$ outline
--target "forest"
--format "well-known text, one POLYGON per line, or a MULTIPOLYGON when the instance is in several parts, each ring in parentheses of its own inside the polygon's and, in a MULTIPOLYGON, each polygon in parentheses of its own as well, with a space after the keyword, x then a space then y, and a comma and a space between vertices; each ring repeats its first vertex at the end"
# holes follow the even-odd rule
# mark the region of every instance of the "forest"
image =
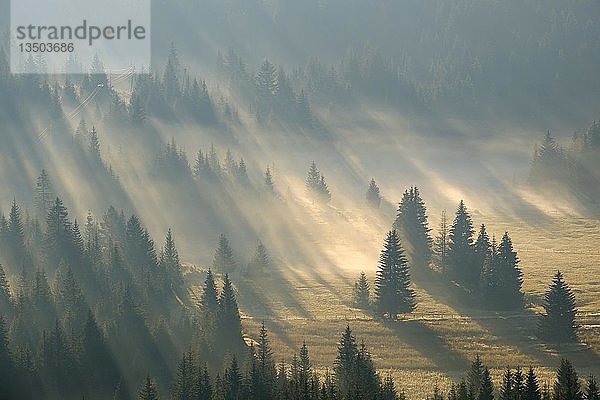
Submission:
POLYGON ((600 57, 600 6, 597 1, 376 1, 302 0, 228 1, 152 0, 152 69, 111 71, 97 55, 85 74, 51 74, 40 56, 27 61, 36 74, 15 74, 10 71, 9 0, 0 0, 0 399, 418 400, 598 400, 600 368, 600 160, 599 83, 600 57))

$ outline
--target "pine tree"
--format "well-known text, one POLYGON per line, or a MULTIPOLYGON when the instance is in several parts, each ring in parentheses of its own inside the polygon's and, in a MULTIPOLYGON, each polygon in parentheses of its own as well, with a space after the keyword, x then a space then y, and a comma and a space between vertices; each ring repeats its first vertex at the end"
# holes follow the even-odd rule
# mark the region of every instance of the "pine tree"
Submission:
POLYGON ((581 387, 578 376, 572 364, 566 359, 562 359, 559 367, 557 371, 557 377, 553 389, 553 400, 583 400, 583 396, 581 391, 581 387))
POLYGON ((257 247, 257 248, 251 260, 248 265, 248 271, 250 275, 264 274, 270 271, 271 261, 268 252, 266 248, 260 240, 257 247))
POLYGON ((10 253, 12 256, 12 260, 15 265, 21 265, 24 261, 26 250, 25 245, 23 224, 21 218, 21 211, 14 197, 12 203, 8 221, 8 230, 7 234, 9 255, 10 253))
POLYGON ((267 331, 263 321, 259 334, 257 363, 259 379, 259 389, 257 398, 268 400, 273 398, 275 389, 276 371, 273 359, 273 353, 269 341, 267 331))
POLYGON ((523 400, 524 395, 525 391, 525 385, 523 373, 521 368, 517 367, 514 374, 513 381, 513 400, 523 400))
POLYGON ((256 82, 258 90, 262 101, 270 99, 277 93, 278 89, 278 82, 277 78, 276 67, 266 59, 261 65, 259 70, 257 74, 256 82))
POLYGON ((144 383, 140 387, 138 391, 137 400, 159 400, 159 395, 158 388, 155 382, 148 376, 147 376, 144 383))
POLYGON ((316 161, 312 161, 309 167, 305 184, 306 184, 306 189, 308 193, 313 199, 323 203, 328 203, 331 199, 331 194, 327 185, 324 177, 319 171, 315 162, 316 161))
POLYGON ((219 307, 218 295, 214 278, 212 271, 209 269, 205 280, 200 305, 200 315, 203 322, 203 329, 206 337, 213 340, 216 333, 217 322, 217 318, 219 307))
POLYGON ((100 145, 98 134, 96 129, 97 128, 93 127, 89 134, 89 140, 88 151, 93 161, 97 162, 101 162, 101 158, 100 145))
POLYGON ((471 365, 469 370, 467 379, 469 392, 471 393, 473 397, 476 397, 480 390, 483 378, 484 371, 485 367, 482 362, 479 354, 477 354, 471 365))
POLYGON ((242 377, 239 368, 236 356, 234 355, 229 366, 225 371, 223 380, 224 396, 224 400, 241 400, 242 388, 242 377))
POLYGON ((513 400, 513 374, 511 369, 507 368, 503 374, 503 378, 502 385, 500 391, 500 400, 513 400))
POLYGON ((225 158, 224 163, 225 172, 231 177, 235 177, 237 173, 237 164, 234 159, 233 155, 230 149, 227 149, 225 158))
POLYGON ((65 257, 69 252, 72 241, 72 230, 70 221, 68 219, 68 213, 66 208, 63 204, 61 200, 57 197, 52 207, 49 211, 46 220, 46 231, 44 248, 48 264, 56 267, 61 259, 65 257))
POLYGON ((397 217, 394 222, 393 227, 404 239, 409 251, 413 264, 422 268, 428 267, 431 257, 431 242, 430 231, 428 224, 425 204, 421 197, 417 187, 413 187, 405 191, 399 205, 397 217))
POLYGON ((444 209, 441 214, 441 218, 440 227, 438 233, 433 242, 433 260, 436 266, 443 271, 446 271, 448 267, 448 249, 449 245, 448 230, 446 212, 444 209))
POLYGON ((219 307, 217 337, 220 344, 224 350, 229 350, 234 352, 239 350, 243 345, 241 320, 238 306, 232 283, 226 273, 224 279, 224 285, 219 300, 219 307))
POLYGON ((501 285, 500 295, 498 300, 501 302, 500 306, 504 308, 518 308, 523 306, 524 297, 521 290, 522 284, 522 272, 518 266, 519 260, 516 253, 513 249, 512 241, 506 231, 503 236, 497 252, 496 261, 497 269, 501 277, 500 281, 501 285))
POLYGON ((180 262, 178 253, 171 229, 169 229, 165 238, 165 242, 160 259, 160 265, 164 274, 166 275, 166 279, 164 283, 169 289, 172 285, 177 290, 183 286, 183 281, 181 269, 182 267, 180 262))
POLYGON ((398 237, 396 230, 388 232, 380 258, 379 267, 375 282, 376 309, 383 315, 393 318, 399 313, 411 312, 416 307, 415 298, 415 293, 410 287, 410 277, 408 263, 398 237))
POLYGON ((11 305, 11 294, 9 284, 4 270, 2 264, 0 264, 0 315, 8 311, 11 305))
POLYGON ((479 233, 474 245, 474 267, 482 271, 485 260, 490 250, 491 243, 488 235, 486 229, 485 224, 482 224, 480 227, 479 233))
POLYGON ((348 324, 339 343, 338 352, 334 365, 334 378, 337 389, 341 399, 346 399, 353 391, 353 375, 355 371, 356 360, 358 353, 358 349, 355 338, 348 324))
POLYGON ((195 400, 196 392, 197 377, 196 375, 198 371, 191 351, 188 351, 183 354, 181 359, 177 366, 172 398, 174 400, 195 400))
POLYGON ((590 375, 587 380, 586 390, 585 395, 585 399, 588 400, 600 400, 600 390, 598 386, 598 384, 593 375, 590 375))
POLYGON ((355 282, 354 291, 354 302, 357 307, 364 309, 368 309, 370 306, 370 289, 368 280, 365 273, 361 272, 359 279, 355 282))
POLYGON ((48 212, 52 206, 53 202, 53 191, 52 184, 50 178, 45 169, 42 169, 39 177, 37 178, 36 183, 34 199, 34 204, 37 216, 41 218, 45 218, 48 214, 48 212))
POLYGON ((366 197, 367 204, 373 208, 379 209, 382 198, 379 187, 377 185, 374 179, 371 179, 369 186, 367 190, 366 197))
POLYGON ((389 374, 385 379, 381 388, 379 398, 381 400, 400 400, 392 378, 389 374))
POLYGON ((216 249, 213 261, 213 268, 217 271, 225 273, 232 273, 236 272, 237 268, 237 264, 235 260, 233 255, 233 251, 230 245, 229 240, 225 234, 220 234, 219 241, 217 249, 216 249))
POLYGON ((540 317, 539 324, 539 336, 548 341, 557 343, 568 342, 577 340, 575 318, 577 311, 575 301, 575 297, 571 290, 564 280, 561 272, 557 271, 549 288, 545 295, 543 306, 545 310, 545 314, 540 317))
POLYGON ((310 360, 307 346, 304 341, 299 354, 298 382, 300 397, 304 399, 311 398, 309 386, 312 373, 312 368, 310 360))
POLYGON ((483 372, 483 376, 479 393, 476 400, 493 400, 494 396, 493 391, 494 393, 493 385, 488 368, 486 367, 483 372))
POLYGON ((455 218, 449 233, 448 264, 450 277, 456 279, 465 284, 471 286, 478 282, 478 270, 474 268, 473 257, 473 241, 472 237, 474 232, 470 216, 463 201, 461 200, 458 207, 455 218))
POLYGON ((530 367, 528 372, 526 376, 525 387, 523 396, 523 400, 541 400, 542 398, 537 378, 534 371, 532 367, 530 367))

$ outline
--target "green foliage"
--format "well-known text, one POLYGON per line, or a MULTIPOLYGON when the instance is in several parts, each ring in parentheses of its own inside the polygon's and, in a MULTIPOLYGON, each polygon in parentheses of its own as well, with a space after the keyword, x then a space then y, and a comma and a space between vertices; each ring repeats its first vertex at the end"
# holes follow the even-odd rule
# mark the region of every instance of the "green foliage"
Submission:
POLYGON ((575 297, 571 290, 564 280, 561 272, 557 271, 549 288, 544 297, 544 304, 545 314, 539 317, 539 331, 538 335, 545 340, 556 343, 568 342, 577 340, 575 318, 577 311, 575 301, 575 297))
POLYGON ((364 309, 369 309, 371 301, 370 298, 370 288, 368 280, 365 273, 361 272, 359 279, 355 282, 353 295, 354 299, 354 304, 358 307, 364 309))
POLYGON ((366 198, 367 204, 373 208, 378 209, 380 206, 382 198, 379 187, 377 185, 374 179, 371 179, 366 194, 366 198))
POLYGON ((400 244, 398 236, 395 230, 389 231, 384 243, 384 247, 380 256, 379 267, 375 281, 375 305, 378 312, 382 315, 386 315, 390 318, 394 318, 399 313, 404 313, 411 312, 416 307, 414 291, 410 287, 410 277, 408 261, 400 244))
POLYGON ((480 272, 477 265, 474 263, 473 236, 474 231, 471 218, 463 201, 461 200, 457 209, 455 218, 449 233, 448 264, 448 274, 451 278, 455 279, 464 284, 472 287, 478 283, 480 272))
POLYGON ((562 359, 559 367, 557 371, 557 375, 553 390, 553 400, 583 400, 583 395, 581 391, 581 387, 577 373, 570 361, 566 359, 562 359))
POLYGON ((413 187, 405 191, 399 205, 397 217, 392 227, 403 237, 410 254, 413 265, 422 268, 428 267, 431 257, 431 246, 432 242, 427 217, 425 204, 421 197, 417 187, 413 187))

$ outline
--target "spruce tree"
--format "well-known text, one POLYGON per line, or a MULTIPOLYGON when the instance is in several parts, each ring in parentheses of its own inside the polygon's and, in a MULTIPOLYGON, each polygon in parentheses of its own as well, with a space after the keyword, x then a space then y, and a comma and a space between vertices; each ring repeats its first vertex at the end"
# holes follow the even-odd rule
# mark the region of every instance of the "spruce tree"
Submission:
POLYGON ((230 245, 229 240, 225 234, 221 234, 219 238, 218 246, 215 252, 213 260, 213 268, 217 271, 224 273, 230 274, 236 272, 237 268, 237 264, 234 258, 233 251, 230 245))
POLYGON ((240 315, 236 298, 234 291, 233 285, 226 273, 224 279, 224 285, 219 300, 219 307, 217 337, 218 342, 223 350, 227 350, 235 352, 242 348, 243 343, 242 334, 242 328, 240 315))
POLYGON ((376 183, 374 179, 371 179, 366 194, 366 198, 367 204, 373 208, 378 209, 380 206, 382 198, 380 192, 380 190, 376 183))
POLYGON ((251 275, 257 275, 266 273, 270 271, 270 267, 271 263, 270 258, 268 252, 266 248, 260 240, 257 246, 257 248, 251 260, 248 265, 248 273, 251 275))
POLYGON ((155 382, 148 375, 143 383, 138 390, 137 399, 140 400, 159 400, 159 395, 158 388, 155 382))
POLYGON ((68 255, 72 241, 72 230, 70 221, 68 219, 68 212, 62 201, 57 197, 47 216, 46 221, 47 226, 46 231, 44 247, 47 262, 51 266, 56 267, 61 259, 68 255))
POLYGON ((518 265, 519 261, 517 254, 513 248, 512 242, 507 231, 503 236, 497 252, 496 261, 497 269, 499 273, 501 286, 498 301, 500 307, 509 309, 514 308, 519 308, 523 306, 524 297, 521 289, 522 285, 522 273, 518 265))
POLYGON ((481 385, 485 366, 481 360, 481 359, 478 353, 471 364, 468 374, 467 380, 469 391, 475 398, 479 392, 481 385))
POLYGON ((517 367, 514 374, 513 381, 513 400, 523 400, 525 389, 525 385, 524 376, 521 368, 517 367))
POLYGON ((237 359, 235 355, 233 355, 231 362, 229 366, 225 371, 223 381, 224 400, 241 400, 242 390, 242 378, 240 370, 238 364, 237 359))
POLYGON ((273 354, 270 345, 267 331, 263 322, 259 333, 257 362, 259 381, 259 389, 257 398, 268 400, 273 398, 275 390, 276 373, 275 364, 273 360, 273 354))
POLYGON ((36 181, 36 184, 34 198, 34 205, 36 213, 39 218, 45 218, 48 214, 48 212, 52 206, 53 200, 53 194, 54 196, 52 185, 50 178, 45 169, 42 169, 40 174, 36 181))
POLYGON ((503 374, 503 378, 502 385, 500 391, 500 400, 513 400, 514 395, 513 394, 513 374, 511 369, 507 368, 503 374))
POLYGON ((409 251, 413 264, 422 268, 428 267, 431 257, 431 240, 427 217, 425 204, 421 197, 417 187, 413 187, 405 191, 399 205, 397 217, 394 222, 393 227, 404 239, 409 251))
POLYGON ((206 338, 212 341, 215 337, 217 324, 217 317, 219 310, 219 304, 218 295, 214 278, 213 272, 209 269, 204 283, 202 295, 200 302, 200 315, 203 322, 203 328, 206 338))
POLYGON ((484 262, 490 250, 491 245, 489 237, 486 230, 485 224, 482 224, 480 227, 479 233, 474 245, 474 267, 478 268, 481 271, 483 268, 484 262))
POLYGON ((433 242, 433 247, 432 251, 433 255, 433 261, 436 266, 442 271, 447 271, 448 265, 448 249, 449 245, 448 230, 446 212, 444 209, 441 214, 441 218, 440 227, 438 233, 433 242))
POLYGON ((368 309, 370 306, 370 286, 367 278, 365 273, 361 272, 359 279, 355 282, 354 289, 354 304, 358 307, 364 309, 368 309))
POLYGON ((557 377, 553 389, 553 400, 583 400, 583 396, 581 391, 581 387, 577 373, 570 361, 566 359, 562 359, 559 367, 557 371, 557 377))
POLYGON ((399 313, 404 313, 411 312, 416 307, 414 291, 410 287, 410 278, 408 262, 400 243, 398 236, 395 230, 388 232, 384 245, 384 248, 381 252, 379 266, 375 282, 376 308, 381 315, 386 315, 390 318, 394 318, 399 313))
POLYGON ((483 372, 482 380, 480 390, 476 400, 494 400, 494 390, 492 381, 490 376, 489 369, 486 367, 483 372))
POLYGON ((308 170, 305 184, 306 184, 306 189, 309 195, 312 199, 324 203, 328 203, 331 199, 331 194, 325 180, 324 176, 320 173, 314 160, 310 165, 308 170))
POLYGON ((571 290, 564 280, 561 272, 557 271, 549 288, 545 295, 543 306, 545 310, 545 314, 541 315, 539 321, 539 336, 546 341, 557 343, 568 342, 577 340, 575 317, 577 312, 575 301, 575 297, 571 290))
POLYGON ((335 382, 340 398, 345 399, 352 393, 353 385, 353 374, 356 370, 355 367, 358 354, 358 349, 355 338, 348 324, 339 343, 338 352, 334 365, 334 376, 335 382))
POLYGON ((473 246, 473 228, 471 218, 463 201, 461 200, 457 209, 455 218, 449 233, 448 263, 449 269, 449 276, 468 286, 472 286, 478 282, 479 274, 477 268, 474 268, 473 255, 474 255, 473 246))
POLYGON ((587 380, 586 388, 585 393, 585 399, 588 400, 600 400, 600 390, 598 386, 598 384, 594 376, 590 375, 587 380))
POLYGON ((7 241, 9 253, 12 257, 10 258, 15 266, 20 265, 24 262, 26 250, 25 246, 24 231, 21 215, 21 211, 14 197, 9 215, 8 224, 7 241))
POLYGON ((526 376, 524 393, 523 396, 523 400, 541 400, 542 398, 537 378, 534 371, 532 367, 530 367, 528 372, 526 376))
POLYGON ((177 366, 174 383, 172 400, 195 400, 196 393, 197 375, 198 371, 191 351, 184 352, 177 366))
POLYGON ((4 270, 2 264, 0 264, 0 315, 7 313, 11 305, 11 294, 9 284, 4 270))

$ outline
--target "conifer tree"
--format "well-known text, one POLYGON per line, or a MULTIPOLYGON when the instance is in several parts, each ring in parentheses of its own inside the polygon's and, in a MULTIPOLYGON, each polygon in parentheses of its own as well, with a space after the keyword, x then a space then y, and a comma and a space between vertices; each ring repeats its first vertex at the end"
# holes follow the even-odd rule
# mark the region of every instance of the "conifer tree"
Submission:
POLYGON ((381 252, 379 266, 375 282, 375 294, 376 298, 375 302, 378 312, 391 318, 395 318, 398 313, 402 313, 411 312, 416 307, 415 298, 415 293, 410 287, 410 277, 408 263, 396 232, 397 231, 393 230, 388 233, 384 244, 384 248, 381 252))
POLYGON ((21 215, 21 211, 14 197, 9 215, 8 224, 7 240, 9 253, 12 255, 12 262, 16 265, 21 265, 24 261, 26 250, 24 236, 24 230, 21 215))
POLYGON ((524 393, 523 396, 523 400, 541 400, 542 398, 537 378, 534 371, 532 367, 530 367, 528 372, 526 376, 524 393))
POLYGON ((338 352, 334 365, 334 377, 336 385, 340 398, 345 399, 352 393, 353 385, 353 374, 355 370, 356 360, 358 353, 358 349, 355 338, 348 324, 339 343, 338 352))
POLYGON ((374 179, 371 179, 369 186, 367 190, 366 197, 367 204, 373 208, 374 208, 378 209, 380 206, 382 198, 380 192, 380 190, 376 183, 374 179))
POLYGON ((513 374, 511 369, 507 368, 503 374, 503 378, 502 385, 500 391, 500 400, 513 400, 514 395, 513 394, 513 374))
POLYGON ((446 212, 444 209, 441 214, 441 218, 440 227, 438 233, 433 242, 433 261, 437 267, 443 271, 447 271, 448 265, 448 252, 449 242, 447 221, 446 212))
POLYGON ((11 305, 11 294, 9 284, 4 270, 2 264, 0 264, 0 315, 7 313, 11 305))
POLYGON ((214 338, 217 322, 217 318, 219 307, 218 295, 214 278, 212 271, 209 269, 204 283, 202 295, 200 303, 200 315, 204 323, 203 327, 206 336, 212 340, 214 338))
POLYGON ((355 282, 354 291, 354 302, 357 307, 364 309, 368 309, 370 306, 370 289, 368 280, 365 273, 361 272, 359 279, 355 282))
POLYGON ((428 224, 425 204, 421 197, 417 187, 413 187, 405 191, 399 205, 397 217, 394 222, 393 227, 404 239, 413 263, 421 268, 428 267, 431 257, 431 242, 430 231, 428 224))
POLYGON ((553 400, 583 400, 583 396, 581 391, 581 387, 577 373, 570 361, 566 359, 562 359, 559 367, 557 371, 557 377, 553 389, 553 400))
POLYGON ((173 400, 195 400, 196 393, 197 375, 198 371, 191 350, 183 353, 182 357, 177 366, 173 391, 173 400))
POLYGON ((522 284, 522 273, 518 265, 519 261, 517 254, 513 248, 512 242, 507 232, 505 232, 499 245, 496 258, 497 262, 496 265, 501 277, 501 292, 499 300, 501 300, 501 306, 505 308, 515 308, 522 307, 523 303, 523 294, 521 290, 522 284))
POLYGON ((328 203, 331 199, 331 194, 325 180, 324 176, 320 173, 314 160, 310 165, 307 173, 306 184, 306 189, 308 193, 313 199, 323 203, 328 203))
POLYGON ((588 400, 600 400, 600 390, 598 386, 598 384, 594 376, 590 375, 587 380, 587 383, 585 393, 585 399, 588 400))
POLYGON ((479 233, 474 245, 474 267, 478 268, 481 271, 483 268, 484 262, 490 250, 491 243, 488 235, 486 229, 485 224, 482 224, 480 227, 479 233))
POLYGON ((240 370, 238 364, 237 359, 235 355, 233 355, 231 362, 229 366, 225 371, 223 380, 224 396, 224 400, 241 400, 242 389, 242 378, 240 370))
POLYGON ((100 142, 96 128, 92 126, 92 129, 89 134, 89 140, 88 151, 94 162, 101 162, 100 142))
POLYGON ((270 345, 266 328, 263 321, 259 334, 257 363, 259 380, 259 389, 257 398, 265 399, 267 400, 273 398, 275 389, 276 373, 275 364, 273 360, 273 354, 270 345))
POLYGON ((575 297, 571 290, 564 280, 561 272, 557 271, 549 288, 545 295, 543 307, 546 313, 540 316, 539 325, 539 336, 548 341, 557 343, 568 342, 577 340, 575 318, 577 311, 575 301, 575 297))
POLYGON ((234 352, 240 350, 243 344, 241 320, 233 285, 226 273, 224 279, 224 285, 219 300, 219 307, 217 336, 219 343, 224 350, 229 350, 234 352))
POLYGON ((50 265, 57 266, 60 259, 69 253, 70 248, 72 241, 72 230, 70 221, 68 219, 68 213, 66 208, 63 204, 61 200, 57 197, 47 216, 46 221, 47 229, 46 227, 45 243, 44 247, 47 260, 50 265))
POLYGON ((385 378, 380 393, 379 399, 384 400, 400 400, 394 384, 393 378, 389 375, 385 378))
POLYGON ((255 252, 251 260, 248 265, 248 271, 250 275, 259 274, 263 274, 269 271, 271 263, 270 258, 268 252, 266 248, 260 240, 255 252))
POLYGON ((158 388, 155 382, 148 375, 143 383, 140 387, 138 391, 137 398, 139 400, 159 400, 159 395, 158 388))
POLYGON ((485 366, 484 366, 478 353, 470 366, 467 378, 468 387, 469 391, 473 397, 476 397, 480 390, 485 366))
POLYGON ((42 218, 46 218, 48 212, 52 206, 53 202, 53 194, 54 196, 52 185, 50 178, 45 169, 42 169, 40 174, 36 181, 35 193, 34 198, 34 204, 36 212, 38 217, 42 218))
POLYGON ((477 284, 479 276, 473 262, 473 239, 472 237, 474 232, 470 216, 463 201, 461 200, 458 207, 455 218, 449 233, 448 264, 450 277, 470 286, 477 284))
POLYGON ((233 253, 229 240, 225 234, 220 234, 219 241, 217 249, 216 249, 213 261, 213 268, 217 271, 228 274, 236 272, 237 268, 237 264, 234 258, 233 253))
POLYGON ((493 392, 494 392, 493 384, 490 375, 489 370, 486 366, 483 373, 481 385, 479 393, 476 400, 493 400, 494 396, 493 392))
POLYGON ((523 400, 525 389, 525 383, 523 373, 521 368, 517 367, 514 374, 513 381, 513 400, 523 400))

